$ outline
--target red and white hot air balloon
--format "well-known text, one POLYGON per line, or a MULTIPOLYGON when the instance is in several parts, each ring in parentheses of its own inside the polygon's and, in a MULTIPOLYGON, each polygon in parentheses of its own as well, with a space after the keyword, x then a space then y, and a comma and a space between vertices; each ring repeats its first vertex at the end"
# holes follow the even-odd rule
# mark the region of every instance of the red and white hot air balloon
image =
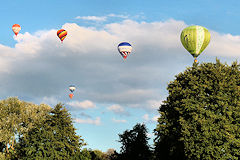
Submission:
POLYGON ((21 26, 18 24, 14 24, 12 27, 12 29, 16 36, 17 36, 17 35, 21 29, 21 26))

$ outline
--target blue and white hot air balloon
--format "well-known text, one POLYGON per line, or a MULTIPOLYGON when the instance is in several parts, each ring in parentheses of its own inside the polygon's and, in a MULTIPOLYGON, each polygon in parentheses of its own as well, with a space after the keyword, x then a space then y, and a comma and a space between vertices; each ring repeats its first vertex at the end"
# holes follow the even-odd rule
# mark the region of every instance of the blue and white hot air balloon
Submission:
POLYGON ((73 93, 75 91, 76 87, 74 85, 70 85, 69 88, 69 90, 73 93))
POLYGON ((126 59, 129 54, 131 53, 132 49, 132 47, 130 43, 126 42, 123 42, 118 45, 118 50, 120 54, 121 54, 124 59, 126 59))
POLYGON ((75 91, 76 87, 74 85, 70 85, 69 88, 69 90, 72 92, 69 94, 69 98, 71 98, 72 99, 74 95, 73 92, 75 91))

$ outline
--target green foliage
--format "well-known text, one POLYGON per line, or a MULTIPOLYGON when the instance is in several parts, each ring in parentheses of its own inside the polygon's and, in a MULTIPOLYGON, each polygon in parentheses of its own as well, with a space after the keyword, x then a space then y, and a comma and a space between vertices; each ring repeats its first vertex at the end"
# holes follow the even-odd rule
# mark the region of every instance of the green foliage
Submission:
POLYGON ((107 160, 110 160, 118 158, 116 157, 117 153, 115 149, 111 148, 107 150, 106 154, 107 156, 107 160))
POLYGON ((0 153, 0 159, 2 160, 6 160, 6 156, 5 153, 1 152, 0 153))
POLYGON ((119 138, 120 138, 119 142, 122 144, 121 148, 121 152, 120 154, 116 153, 111 157, 115 160, 127 160, 131 159, 138 160, 151 160, 152 156, 152 153, 148 144, 149 137, 148 139, 147 134, 147 130, 145 125, 143 124, 136 124, 133 128, 132 130, 125 130, 123 134, 119 134, 119 138))
POLYGON ((42 105, 37 105, 30 103, 18 100, 17 98, 8 98, 8 99, 0 101, 0 155, 1 157, 5 156, 5 158, 9 158, 12 156, 10 155, 15 153, 15 149, 16 137, 18 137, 22 136, 28 132, 33 126, 36 123, 38 123, 42 121, 48 113, 50 109, 51 108, 47 105, 41 104, 42 105))
POLYGON ((72 122, 70 115, 66 109, 60 104, 57 104, 55 107, 46 118, 45 121, 39 123, 35 125, 32 129, 28 131, 28 133, 19 139, 19 144, 17 148, 18 150, 18 158, 23 159, 57 159, 61 160, 62 159, 67 160, 73 158, 76 154, 80 152, 80 146, 84 145, 83 141, 80 137, 76 135, 72 122))
POLYGON ((76 154, 74 159, 79 160, 79 159, 82 160, 110 160, 109 156, 108 154, 103 152, 99 150, 95 150, 87 149, 86 148, 84 149, 80 152, 77 154, 76 154))
POLYGON ((177 75, 175 80, 168 85, 169 95, 163 105, 162 104, 159 110, 160 116, 155 132, 157 136, 155 140, 155 153, 156 159, 173 160, 189 159, 193 160, 198 159, 204 160, 209 159, 240 159, 240 75, 239 65, 235 62, 230 66, 223 64, 217 59, 215 64, 211 63, 205 63, 200 65, 196 64, 192 67, 187 69, 184 73, 177 75))
POLYGON ((81 160, 91 160, 91 156, 90 152, 86 149, 84 149, 79 153, 81 154, 78 154, 77 158, 81 160))
POLYGON ((99 150, 94 150, 90 152, 91 156, 91 160, 108 160, 108 158, 107 154, 106 154, 99 150))

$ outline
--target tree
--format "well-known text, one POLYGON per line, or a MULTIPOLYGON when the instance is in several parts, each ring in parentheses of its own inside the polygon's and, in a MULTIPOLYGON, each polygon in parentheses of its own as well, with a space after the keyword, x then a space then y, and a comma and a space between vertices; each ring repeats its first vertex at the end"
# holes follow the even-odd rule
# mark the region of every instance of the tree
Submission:
POLYGON ((226 64, 222 64, 218 59, 215 63, 194 64, 192 68, 187 68, 184 72, 177 75, 175 80, 168 85, 169 96, 168 96, 166 101, 161 105, 159 110, 160 116, 155 132, 157 136, 155 140, 155 153, 156 159, 173 160, 190 159, 192 160, 199 159, 203 160, 208 159, 240 159, 240 73, 239 66, 236 61, 230 66, 226 64))
POLYGON ((0 101, 0 155, 2 160, 3 158, 1 157, 7 156, 4 158, 10 158, 12 153, 13 155, 15 151, 15 145, 17 141, 16 138, 19 137, 23 136, 25 134, 32 128, 34 124, 42 121, 48 113, 50 110, 50 106, 44 104, 38 105, 22 101, 16 98, 8 98, 8 99, 0 101))
POLYGON ((61 104, 57 104, 55 107, 46 118, 46 120, 42 123, 37 124, 28 132, 26 136, 24 136, 19 139, 18 154, 20 158, 25 159, 60 159, 58 160, 65 159, 69 159, 73 158, 76 154, 80 152, 80 147, 84 145, 83 141, 80 137, 76 135, 75 130, 76 130, 73 126, 71 118, 68 112, 61 104))
POLYGON ((81 159, 79 160, 110 160, 110 159, 107 153, 105 153, 99 150, 93 150, 84 148, 84 149, 75 156, 75 159, 77 160, 81 159))
POLYGON ((119 142, 122 144, 120 154, 115 154, 115 156, 111 156, 118 160, 128 160, 132 159, 137 160, 151 160, 152 153, 148 144, 149 137, 148 139, 147 134, 147 130, 145 125, 143 124, 136 124, 133 128, 132 130, 125 130, 123 134, 119 134, 119 138, 120 138, 119 142))
POLYGON ((76 160, 91 160, 91 155, 89 150, 85 148, 81 150, 81 152, 76 153, 73 159, 76 160))
POLYGON ((109 160, 107 159, 108 157, 106 156, 108 155, 99 150, 93 150, 91 151, 90 152, 91 156, 91 160, 109 160))
POLYGON ((112 148, 110 148, 106 151, 107 159, 109 160, 114 159, 114 155, 116 152, 116 150, 112 148))

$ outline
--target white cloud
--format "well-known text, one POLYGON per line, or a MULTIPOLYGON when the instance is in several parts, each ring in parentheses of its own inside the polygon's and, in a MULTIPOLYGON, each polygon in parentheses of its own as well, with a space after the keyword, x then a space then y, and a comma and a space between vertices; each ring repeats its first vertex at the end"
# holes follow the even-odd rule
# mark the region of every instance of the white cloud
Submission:
POLYGON ((126 15, 121 15, 113 14, 109 14, 106 16, 110 17, 114 17, 126 19, 130 17, 126 15))
POLYGON ((59 103, 57 99, 54 97, 43 97, 43 100, 42 98, 41 103, 47 104, 51 106, 54 106, 59 103))
POLYGON ((95 121, 94 119, 89 119, 91 118, 85 119, 75 118, 74 121, 75 123, 86 124, 100 125, 101 124, 101 120, 100 117, 96 117, 95 121))
POLYGON ((120 15, 114 14, 109 14, 105 16, 78 16, 74 18, 77 19, 92 21, 103 22, 107 20, 107 19, 112 17, 113 18, 119 18, 126 19, 130 16, 124 15, 118 14, 120 15))
POLYGON ((149 138, 153 138, 154 136, 154 134, 152 133, 147 133, 147 137, 149 138))
POLYGON ((85 101, 79 102, 80 101, 75 101, 67 103, 69 105, 76 108, 83 109, 95 108, 96 106, 92 101, 86 100, 85 101))
POLYGON ((148 100, 147 102, 149 109, 155 110, 155 111, 159 109, 160 105, 162 104, 162 100, 148 100))
POLYGON ((114 118, 111 120, 115 123, 126 123, 127 121, 123 119, 119 120, 118 120, 114 118))
POLYGON ((128 38, 128 41, 130 41, 134 42, 134 46, 138 45, 137 46, 139 52, 142 49, 146 50, 147 49, 151 49, 154 45, 154 49, 168 49, 173 50, 177 48, 182 48, 184 52, 184 48, 181 45, 180 39, 179 38, 181 31, 185 26, 186 28, 186 24, 182 21, 169 20, 164 22, 155 22, 149 23, 143 22, 139 23, 135 21, 129 20, 125 20, 121 23, 115 23, 107 24, 106 27, 109 31, 109 32, 117 35, 121 38, 126 37, 124 38, 128 38))
POLYGON ((157 115, 153 117, 152 120, 153 122, 157 122, 159 117, 159 115, 157 115))
MULTIPOLYGON (((15 47, 11 48, 0 44, 0 80, 4 85, 1 86, 0 97, 13 96, 26 97, 29 99, 42 99, 45 97, 54 97, 59 101, 69 101, 66 89, 68 85, 74 83, 79 88, 74 98, 90 99, 96 103, 105 104, 119 104, 119 109, 112 109, 114 113, 126 113, 125 109, 121 109, 122 105, 126 108, 131 106, 154 110, 158 109, 160 103, 159 99, 165 99, 167 93, 166 88, 169 81, 174 79, 174 75, 184 70, 187 66, 192 65, 193 59, 182 46, 179 36, 183 28, 187 26, 184 22, 171 19, 163 22, 138 22, 131 20, 127 20, 117 23, 111 23, 107 24, 102 28, 89 28, 78 25, 74 23, 67 23, 61 26, 69 32, 62 44, 56 35, 57 29, 41 31, 32 34, 28 33, 21 33, 15 38, 16 42, 15 47), (123 41, 127 41, 131 43, 133 47, 133 51, 124 62, 117 50, 117 45, 123 41)), ((201 58, 209 59, 213 59, 217 56, 222 56, 223 62, 228 56, 234 60, 240 57, 239 53, 240 45, 240 35, 235 36, 228 34, 221 34, 210 30, 212 37, 210 44, 199 58, 201 63, 201 58)), ((85 106, 76 102, 72 105, 84 107, 85 106)), ((89 103, 85 108, 91 107, 89 103)))
MULTIPOLYGON (((107 100, 105 99, 111 100, 112 103, 116 102, 119 103, 123 103, 127 101, 130 104, 134 104, 138 101, 139 102, 149 98, 156 94, 156 91, 151 89, 137 89, 125 88, 124 90, 121 88, 117 91, 111 94, 107 93, 99 94, 93 93, 92 96, 95 97, 100 100, 107 100)), ((130 82, 130 81, 134 81, 135 78, 137 78, 133 75, 128 75, 125 77, 119 78, 123 80, 124 80, 124 78, 128 79, 129 77, 129 84, 127 84, 128 82, 126 82, 126 86, 127 85, 132 85, 130 84, 135 82, 130 82)), ((121 84, 118 85, 121 86, 121 84)), ((133 106, 135 105, 130 105, 133 106)), ((141 81, 140 79, 139 81, 141 81)))
POLYGON ((125 109, 121 106, 117 104, 111 106, 110 105, 107 109, 115 113, 116 114, 124 115, 128 115, 129 113, 125 111, 125 109))
POLYGON ((150 120, 149 119, 149 115, 148 114, 144 114, 142 118, 146 121, 150 120))
POLYGON ((0 49, 1 53, 0 58, 0 72, 2 72, 9 73, 11 69, 12 57, 13 59, 15 55, 16 56, 14 52, 14 49, 11 48, 0 44, 0 49))
POLYGON ((211 40, 209 46, 207 47, 205 53, 214 56, 233 57, 239 57, 240 43, 240 35, 234 36, 230 34, 221 34, 210 30, 211 36, 211 40))
POLYGON ((156 123, 157 122, 159 117, 161 116, 157 115, 156 115, 151 118, 150 119, 149 114, 144 114, 142 117, 145 122, 148 123, 156 123))
POLYGON ((82 112, 77 115, 83 117, 87 118, 91 118, 91 116, 83 112, 82 112))
POLYGON ((96 16, 78 16, 74 19, 79 19, 93 21, 106 21, 107 17, 105 16, 98 17, 96 16))

